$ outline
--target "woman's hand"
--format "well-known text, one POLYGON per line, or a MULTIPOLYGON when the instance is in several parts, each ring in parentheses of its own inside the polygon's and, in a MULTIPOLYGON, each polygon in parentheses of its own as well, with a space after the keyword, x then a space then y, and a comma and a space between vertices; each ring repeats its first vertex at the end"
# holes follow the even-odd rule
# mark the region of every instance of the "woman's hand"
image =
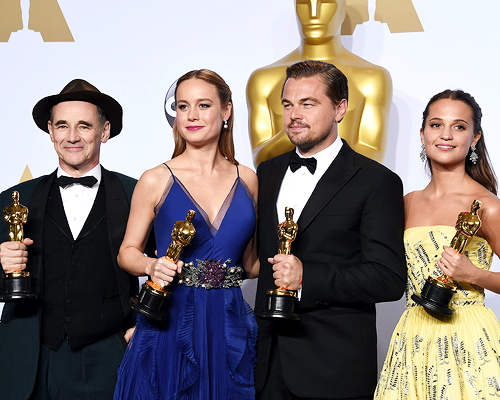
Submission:
POLYGON ((173 280, 176 275, 181 272, 184 263, 180 260, 175 263, 173 263, 164 257, 159 257, 161 258, 156 259, 147 267, 146 272, 151 278, 152 281, 161 285, 166 286, 170 284, 173 280))
POLYGON ((131 328, 130 328, 126 331, 124 335, 124 340, 125 338, 126 343, 129 343, 131 338, 132 338, 133 334, 135 330, 135 326, 131 328))
POLYGON ((454 280, 459 282, 476 283, 477 276, 480 269, 478 268, 463 254, 458 253, 450 247, 443 245, 444 251, 442 254, 442 258, 437 262, 440 269, 449 277, 454 280))

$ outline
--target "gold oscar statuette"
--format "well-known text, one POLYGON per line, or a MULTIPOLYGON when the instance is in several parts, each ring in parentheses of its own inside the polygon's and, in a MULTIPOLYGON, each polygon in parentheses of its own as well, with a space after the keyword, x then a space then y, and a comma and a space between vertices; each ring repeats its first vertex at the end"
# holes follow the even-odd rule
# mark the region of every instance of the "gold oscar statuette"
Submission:
MULTIPOLYGON (((266 296, 266 309, 258 313, 258 318, 269 319, 278 319, 301 320, 298 312, 298 302, 297 291, 288 289, 281 286, 277 288, 269 290, 266 296)), ((278 225, 278 233, 279 245, 278 254, 291 254, 291 243, 295 240, 298 229, 298 225, 293 220, 294 209, 286 206, 285 211, 286 220, 278 225)))
MULTIPOLYGON (((429 276, 425 283, 420 296, 414 293, 411 297, 415 302, 428 309, 443 315, 451 315, 455 312, 449 305, 452 298, 457 289, 457 285, 447 276, 444 273, 436 278, 429 276)), ((470 240, 477 232, 481 225, 481 221, 477 213, 482 204, 480 200, 474 200, 471 205, 471 212, 463 212, 459 214, 455 227, 457 231, 450 244, 451 248, 458 253, 463 254, 467 245, 470 240)))
MULTIPOLYGON (((166 301, 171 295, 171 290, 169 286, 161 285, 149 279, 142 285, 142 287, 138 297, 131 297, 130 304, 133 309, 146 317, 160 321, 164 319, 168 316, 167 302, 166 301)), ((189 210, 184 221, 178 221, 174 223, 173 229, 171 235, 172 241, 167 249, 165 257, 169 262, 176 263, 179 259, 184 247, 188 246, 195 235, 196 231, 192 223, 197 212, 189 210)))
MULTIPOLYGON (((28 271, 21 270, 4 273, 2 281, 2 293, 0 296, 0 300, 4 302, 27 299, 35 299, 39 296, 32 289, 32 280, 28 271)), ((15 241, 22 242, 24 239, 24 234, 23 225, 26 224, 28 215, 28 208, 19 203, 19 192, 13 191, 11 195, 13 204, 3 209, 3 215, 5 223, 9 226, 9 241, 15 241)))

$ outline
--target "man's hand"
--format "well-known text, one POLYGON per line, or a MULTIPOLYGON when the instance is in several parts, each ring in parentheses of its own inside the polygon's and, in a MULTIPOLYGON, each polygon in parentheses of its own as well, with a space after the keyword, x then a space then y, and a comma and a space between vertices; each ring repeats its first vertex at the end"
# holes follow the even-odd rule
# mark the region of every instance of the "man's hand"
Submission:
POLYGON ((33 240, 26 238, 21 242, 11 241, 4 242, 0 244, 0 262, 5 273, 10 273, 15 271, 24 270, 26 266, 28 259, 28 246, 33 245, 33 240))
POLYGON ((290 290, 297 290, 301 288, 302 284, 302 280, 303 268, 302 263, 298 258, 293 255, 278 254, 271 258, 268 258, 268 262, 273 265, 273 276, 275 280, 275 285, 279 287, 283 287, 290 290))

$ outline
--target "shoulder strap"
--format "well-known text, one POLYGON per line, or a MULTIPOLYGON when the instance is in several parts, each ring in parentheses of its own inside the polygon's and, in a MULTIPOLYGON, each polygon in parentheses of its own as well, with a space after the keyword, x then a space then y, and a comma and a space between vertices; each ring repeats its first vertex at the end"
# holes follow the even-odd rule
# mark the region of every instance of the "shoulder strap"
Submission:
POLYGON ((172 175, 173 177, 174 175, 170 167, 165 163, 163 163, 169 170, 172 175))

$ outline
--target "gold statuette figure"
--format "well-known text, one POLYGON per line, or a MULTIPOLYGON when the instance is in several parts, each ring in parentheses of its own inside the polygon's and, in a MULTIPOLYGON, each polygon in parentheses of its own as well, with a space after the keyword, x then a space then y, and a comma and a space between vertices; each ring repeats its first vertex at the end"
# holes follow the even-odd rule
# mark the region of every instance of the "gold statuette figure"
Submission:
MULTIPOLYGON (((20 270, 5 273, 2 282, 2 294, 0 297, 0 301, 8 301, 37 298, 37 294, 32 291, 31 286, 31 279, 28 271, 20 270)), ((3 209, 3 215, 5 223, 9 226, 9 241, 14 242, 14 241, 21 242, 24 240, 24 232, 23 225, 26 224, 28 215, 28 208, 19 203, 19 194, 16 190, 11 193, 12 204, 3 209)))
POLYGON ((180 256, 182 249, 188 245, 195 235, 196 231, 191 221, 192 221, 196 214, 196 212, 192 210, 189 210, 186 217, 186 221, 177 221, 174 225, 171 235, 172 241, 168 248, 166 252, 165 258, 174 263, 176 263, 180 256))
MULTIPOLYGON (((147 280, 142 286, 141 291, 138 297, 131 297, 130 304, 132 308, 144 316, 157 320, 162 320, 168 315, 165 300, 169 298, 171 294, 171 289, 167 286, 163 286, 151 280, 147 280)), ((179 259, 182 251, 184 247, 188 246, 195 235, 196 231, 192 223, 192 221, 196 215, 196 211, 188 210, 185 221, 178 221, 174 223, 173 229, 171 235, 172 241, 167 249, 165 257, 169 262, 176 263, 179 259)))
POLYGON ((317 1, 313 0, 295 0, 297 17, 301 39, 299 47, 290 54, 270 65, 254 71, 249 80, 247 87, 247 99, 249 114, 249 130, 255 166, 268 159, 290 150, 294 147, 286 135, 283 124, 283 107, 281 101, 281 92, 285 77, 285 69, 296 62, 307 60, 318 60, 333 64, 345 74, 349 81, 349 97, 347 113, 339 126, 339 134, 354 150, 379 162, 383 161, 387 134, 390 108, 392 100, 392 81, 388 71, 363 59, 348 51, 341 42, 341 27, 346 15, 346 0, 317 1))
POLYGON ((24 206, 19 203, 19 193, 16 191, 12 191, 11 197, 13 202, 9 207, 4 208, 3 213, 4 219, 6 223, 9 227, 9 241, 15 241, 22 242, 24 239, 24 235, 23 226, 27 221, 28 212, 28 208, 24 206))
MULTIPOLYGON (((258 313, 259 318, 269 319, 284 318, 282 319, 300 320, 300 316, 297 314, 298 304, 297 291, 288 289, 282 286, 268 291, 266 295, 266 310, 258 313)), ((298 230, 298 226, 293 220, 293 216, 294 212, 293 208, 285 207, 285 214, 286 220, 278 225, 278 233, 279 245, 278 254, 291 254, 291 243, 295 240, 298 230)))
POLYGON ((291 255, 291 243, 295 240, 297 233, 298 229, 298 225, 293 221, 293 215, 294 211, 293 208, 287 207, 285 209, 285 214, 286 220, 278 225, 278 236, 280 245, 279 246, 278 254, 284 254, 291 255))
MULTIPOLYGON (((410 297, 417 303, 429 309, 444 315, 451 315, 454 311, 449 306, 452 297, 457 289, 457 285, 444 273, 437 278, 429 276, 420 295, 414 294, 410 297)), ((450 248, 462 255, 470 239, 477 233, 481 225, 481 221, 477 213, 482 204, 480 200, 474 200, 471 205, 471 212, 463 212, 459 214, 455 227, 457 231, 450 244, 450 248)))

